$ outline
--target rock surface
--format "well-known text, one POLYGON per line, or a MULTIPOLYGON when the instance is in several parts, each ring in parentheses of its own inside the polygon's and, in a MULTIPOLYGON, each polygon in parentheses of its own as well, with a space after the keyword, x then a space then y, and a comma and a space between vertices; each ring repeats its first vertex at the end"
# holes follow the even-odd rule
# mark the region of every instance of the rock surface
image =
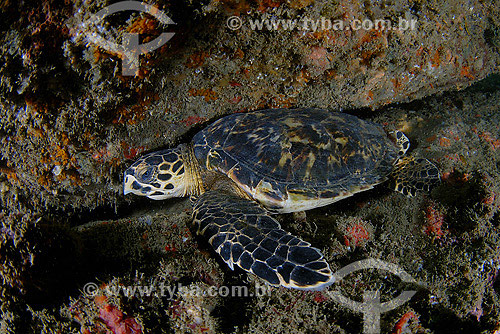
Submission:
POLYGON ((290 332, 361 333, 362 315, 342 307, 328 294, 335 289, 360 302, 366 290, 376 287, 387 301, 408 288, 419 291, 411 301, 382 316, 382 332, 407 333, 499 333, 500 253, 500 136, 500 79, 496 74, 500 68, 500 7, 498 2, 463 1, 407 1, 399 2, 238 0, 187 1, 161 1, 153 3, 177 24, 159 24, 151 15, 132 12, 117 13, 94 25, 87 24, 92 15, 110 3, 106 2, 48 0, 0 3, 0 210, 1 332, 119 333, 290 332), (232 272, 217 260, 206 244, 192 235, 189 200, 156 201, 122 196, 122 172, 140 153, 174 146, 189 139, 206 124, 226 114, 268 108, 301 106, 342 110, 405 132, 412 142, 411 154, 433 160, 443 173, 443 184, 432 192, 408 199, 381 187, 327 207, 308 212, 306 223, 295 222, 290 215, 278 217, 286 229, 321 248, 335 271, 359 259, 376 258, 398 265, 418 282, 406 286, 396 277, 373 271, 358 272, 325 292, 308 292, 263 288, 240 271, 232 272), (107 45, 98 46, 97 32, 108 41, 121 40, 125 33, 141 33, 141 44, 153 40, 163 31, 176 33, 165 45, 141 57, 136 76, 122 76, 122 58, 107 45), (414 29, 356 29, 358 23, 369 28, 370 22, 383 19, 397 28, 400 22, 416 22, 414 29), (224 296, 225 287, 245 286, 253 296, 224 296), (342 21, 346 29, 325 29, 342 21), (144 290, 126 290, 135 286, 144 290))

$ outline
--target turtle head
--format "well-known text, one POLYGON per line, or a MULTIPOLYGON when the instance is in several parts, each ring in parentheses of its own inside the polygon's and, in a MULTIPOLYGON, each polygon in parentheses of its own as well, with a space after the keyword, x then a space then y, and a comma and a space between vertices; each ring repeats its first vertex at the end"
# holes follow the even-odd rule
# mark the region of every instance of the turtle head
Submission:
POLYGON ((183 150, 181 146, 173 149, 164 150, 148 154, 138 160, 127 169, 124 174, 124 194, 132 193, 141 196, 146 196, 152 199, 159 200, 175 197, 182 197, 188 194, 189 178, 186 172, 183 150))

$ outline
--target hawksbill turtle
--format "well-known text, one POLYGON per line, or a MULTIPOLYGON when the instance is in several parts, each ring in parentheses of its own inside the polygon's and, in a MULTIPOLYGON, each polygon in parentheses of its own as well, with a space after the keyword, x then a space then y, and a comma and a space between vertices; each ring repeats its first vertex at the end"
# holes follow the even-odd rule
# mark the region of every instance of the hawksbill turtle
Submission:
POLYGON ((124 194, 131 193, 157 200, 175 197, 191 196, 193 207, 193 219, 198 233, 204 236, 231 269, 237 266, 260 277, 272 285, 301 289, 321 289, 333 283, 333 273, 321 252, 309 243, 284 231, 272 214, 303 211, 327 205, 371 188, 384 181, 391 180, 396 191, 411 197, 418 190, 427 190, 441 178, 438 169, 428 160, 403 157, 409 146, 408 138, 400 131, 388 133, 378 124, 360 119, 352 115, 319 109, 276 109, 245 113, 238 113, 223 117, 196 134, 190 144, 182 144, 174 148, 147 154, 136 161, 124 173, 124 194))

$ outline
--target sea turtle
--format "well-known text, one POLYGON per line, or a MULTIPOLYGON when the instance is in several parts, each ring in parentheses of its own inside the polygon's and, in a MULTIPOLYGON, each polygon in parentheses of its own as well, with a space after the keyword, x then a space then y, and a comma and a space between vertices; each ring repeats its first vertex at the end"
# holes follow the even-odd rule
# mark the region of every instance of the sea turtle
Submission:
POLYGON ((427 190, 440 179, 438 169, 428 160, 403 157, 409 146, 408 138, 401 132, 386 133, 380 125, 360 119, 352 115, 319 109, 276 109, 233 114, 220 119, 195 135, 191 143, 144 155, 124 172, 124 194, 132 193, 158 200, 174 197, 191 196, 193 205, 193 217, 198 233, 206 237, 215 250, 232 270, 235 265, 258 276, 271 284, 300 289, 320 289, 333 283, 333 275, 321 252, 306 242, 282 230, 278 222, 270 214, 302 211, 327 205, 371 188, 388 179, 392 180, 394 189, 410 197, 417 190, 427 190))

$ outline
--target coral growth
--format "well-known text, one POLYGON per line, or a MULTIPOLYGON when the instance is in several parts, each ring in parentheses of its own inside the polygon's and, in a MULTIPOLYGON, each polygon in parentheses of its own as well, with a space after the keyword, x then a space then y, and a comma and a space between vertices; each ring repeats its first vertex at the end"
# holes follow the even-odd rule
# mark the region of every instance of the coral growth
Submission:
POLYGON ((435 239, 439 239, 446 235, 447 232, 445 224, 445 215, 442 208, 440 208, 437 204, 433 202, 429 202, 425 209, 425 224, 422 230, 428 235, 435 239))
POLYGON ((351 247, 365 246, 367 242, 373 239, 373 225, 367 221, 360 218, 354 217, 348 217, 345 222, 340 223, 340 228, 343 234, 343 241, 346 246, 351 247))
POLYGON ((134 318, 124 316, 123 312, 113 305, 106 304, 99 308, 99 316, 108 329, 114 334, 143 334, 142 328, 137 322, 134 318))

